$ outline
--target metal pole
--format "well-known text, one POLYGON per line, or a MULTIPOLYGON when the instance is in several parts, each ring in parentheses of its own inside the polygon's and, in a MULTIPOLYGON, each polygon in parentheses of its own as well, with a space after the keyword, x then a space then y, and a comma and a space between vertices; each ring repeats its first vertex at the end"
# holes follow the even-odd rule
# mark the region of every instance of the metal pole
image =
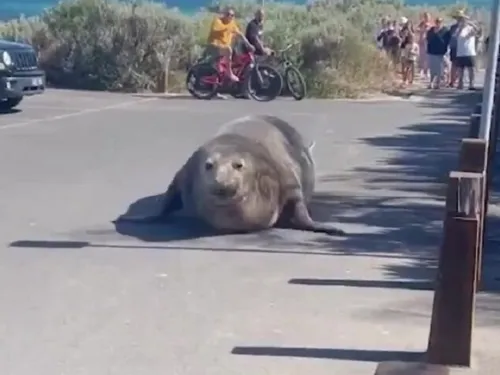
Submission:
POLYGON ((500 4, 500 0, 493 0, 490 30, 490 36, 488 46, 488 60, 486 68, 482 102, 482 108, 479 131, 479 138, 488 141, 490 133, 493 107, 494 104, 495 78, 496 73, 500 39, 500 27, 499 22, 500 4))

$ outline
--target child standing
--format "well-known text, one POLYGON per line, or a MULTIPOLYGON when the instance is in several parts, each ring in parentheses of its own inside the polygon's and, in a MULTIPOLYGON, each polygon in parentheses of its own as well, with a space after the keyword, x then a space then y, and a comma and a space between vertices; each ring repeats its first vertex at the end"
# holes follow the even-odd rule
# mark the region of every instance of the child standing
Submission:
POLYGON ((415 73, 417 60, 420 52, 419 49, 419 44, 415 42, 414 33, 409 33, 407 37, 407 42, 403 50, 403 72, 402 76, 403 80, 403 85, 409 84, 412 85, 415 73))

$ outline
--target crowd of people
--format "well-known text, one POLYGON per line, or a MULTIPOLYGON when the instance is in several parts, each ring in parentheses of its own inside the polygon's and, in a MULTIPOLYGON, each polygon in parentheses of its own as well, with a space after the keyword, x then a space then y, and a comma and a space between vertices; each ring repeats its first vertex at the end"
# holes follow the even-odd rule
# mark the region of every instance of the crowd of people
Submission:
POLYGON ((392 64, 402 72, 402 85, 412 84, 414 79, 417 75, 428 80, 428 89, 439 89, 444 85, 464 89, 464 77, 467 72, 469 90, 474 90, 474 82, 478 49, 481 37, 481 28, 466 15, 464 11, 458 11, 453 15, 454 23, 447 27, 441 17, 434 18, 427 12, 422 14, 416 27, 407 17, 402 17, 397 21, 386 18, 382 19, 381 29, 376 33, 376 40, 378 47, 388 55, 392 64))
MULTIPOLYGON (((423 13, 415 27, 412 21, 405 17, 401 17, 398 21, 387 18, 382 19, 380 29, 376 34, 376 41, 380 50, 387 54, 391 63, 397 69, 401 72, 403 85, 411 85, 417 75, 428 81, 428 89, 439 89, 444 85, 464 89, 464 78, 467 72, 469 90, 475 90, 474 83, 476 67, 476 59, 479 51, 482 31, 480 27, 467 16, 464 11, 458 11, 452 16, 455 21, 450 27, 444 24, 443 18, 437 17, 433 18, 429 12, 423 13)), ((264 13, 262 9, 257 10, 254 17, 247 25, 245 32, 241 31, 235 21, 235 12, 229 6, 213 19, 210 29, 207 46, 204 55, 213 59, 224 55, 229 61, 229 67, 234 54, 233 45, 233 37, 238 36, 243 50, 249 50, 258 55, 267 56, 271 54, 272 50, 264 45, 262 38, 264 18, 264 13)), ((228 78, 232 81, 239 81, 230 68, 227 72, 228 78)))

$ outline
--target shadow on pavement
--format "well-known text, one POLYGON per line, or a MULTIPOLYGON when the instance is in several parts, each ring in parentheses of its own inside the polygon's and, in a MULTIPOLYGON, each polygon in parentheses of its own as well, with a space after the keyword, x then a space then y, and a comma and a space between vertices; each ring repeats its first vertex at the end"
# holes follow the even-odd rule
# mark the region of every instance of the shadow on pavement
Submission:
MULTIPOLYGON (((386 266, 386 272, 389 277, 417 280, 433 280, 437 253, 441 239, 445 185, 449 171, 455 168, 458 160, 458 152, 461 139, 467 135, 467 120, 474 105, 478 102, 479 94, 475 92, 460 93, 443 91, 429 94, 437 99, 420 102, 420 106, 436 106, 443 109, 427 121, 402 127, 397 135, 366 138, 360 140, 374 148, 383 149, 387 156, 377 168, 357 168, 348 178, 361 179, 362 188, 368 192, 365 196, 360 194, 340 195, 329 193, 317 194, 311 207, 312 215, 316 220, 357 225, 377 229, 373 231, 362 231, 343 238, 321 235, 298 240, 291 231, 270 230, 250 236, 240 236, 224 249, 210 249, 210 251, 239 251, 243 246, 245 252, 252 251, 265 253, 269 247, 277 246, 281 249, 268 251, 272 253, 280 252, 297 254, 301 251, 287 251, 300 246, 304 253, 325 252, 335 255, 362 255, 408 258, 408 263, 386 266)), ((199 223, 174 218, 165 223, 152 225, 115 222, 115 229, 120 234, 137 238, 145 242, 154 243, 209 237, 216 235, 199 223)), ((143 197, 131 204, 126 214, 153 214, 158 208, 158 196, 143 197)), ((335 181, 343 176, 324 176, 323 181, 335 181)), ((177 246, 161 245, 156 248, 173 249, 177 246)), ((89 241, 88 246, 100 246, 89 241)))
POLYGON ((230 353, 238 355, 261 356, 286 357, 306 358, 329 359, 369 362, 402 361, 413 362, 417 362, 421 360, 425 354, 420 352, 400 351, 370 350, 348 349, 320 348, 294 347, 280 347, 258 346, 235 346, 230 353))
POLYGON ((4 110, 0 109, 0 115, 5 115, 14 114, 22 112, 22 110, 17 108, 12 108, 14 109, 8 109, 4 110))
MULTIPOLYGON (((392 254, 419 258, 418 264, 387 267, 387 272, 390 276, 426 280, 433 277, 436 252, 439 245, 443 215, 443 200, 448 172, 457 164, 460 141, 467 133, 467 119, 478 99, 478 93, 472 92, 457 93, 443 92, 431 94, 447 101, 438 115, 427 122, 405 126, 396 136, 383 136, 361 139, 374 148, 386 149, 389 156, 381 168, 359 168, 353 173, 362 178, 363 187, 370 191, 391 192, 390 196, 376 196, 338 195, 330 193, 317 194, 311 207, 312 215, 318 221, 333 221, 353 225, 360 224, 381 229, 375 233, 355 233, 341 240, 328 236, 317 236, 314 240, 297 244, 292 237, 288 238, 286 232, 268 231, 257 234, 262 248, 273 246, 278 242, 283 246, 303 246, 309 249, 329 251, 336 255, 343 254, 349 255, 368 254, 372 256, 392 254), (353 216, 351 212, 363 212, 353 216)), ((117 222, 116 227, 117 233, 138 238, 147 242, 164 242, 213 236, 207 229, 181 224, 142 225, 117 222)), ((157 195, 140 199, 131 205, 126 214, 141 214, 155 212, 157 195)), ((421 106, 435 106, 440 104, 438 100, 421 102, 421 106)), ((337 180, 339 175, 323 177, 324 181, 337 180)), ((245 245, 246 237, 242 236, 241 243, 245 245)), ((254 235, 249 242, 256 240, 254 235)))
POLYGON ((111 249, 109 248, 124 249, 135 249, 139 250, 143 249, 154 250, 172 250, 193 251, 216 252, 239 253, 270 254, 301 255, 336 256, 340 254, 322 252, 313 250, 309 251, 296 251, 275 249, 271 249, 255 247, 251 248, 247 247, 243 248, 221 247, 209 247, 205 245, 195 246, 189 246, 185 244, 176 244, 152 245, 148 243, 142 246, 138 245, 115 244, 101 243, 85 241, 63 240, 18 240, 10 243, 8 247, 19 248, 61 249, 73 249, 94 248, 111 249))
MULTIPOLYGON (((146 242, 163 242, 176 241, 207 237, 218 235, 209 228, 199 221, 175 215, 173 215, 166 220, 158 223, 133 223, 124 221, 116 220, 113 223, 117 232, 123 235, 134 237, 146 242)), ((160 205, 162 194, 160 194, 141 198, 132 203, 123 215, 124 217, 129 216, 146 216, 153 215, 160 209, 160 205)))
POLYGON ((414 290, 429 291, 433 290, 434 286, 432 282, 422 281, 411 281, 389 280, 366 280, 344 279, 311 279, 313 278, 303 279, 296 278, 289 280, 289 284, 313 286, 331 286, 363 288, 372 288, 395 289, 401 289, 414 290))
MULTIPOLYGON (((442 92, 429 94, 441 99, 447 99, 450 105, 443 106, 443 101, 425 101, 418 105, 425 107, 443 107, 441 111, 426 122, 404 126, 396 136, 380 136, 362 139, 366 143, 375 148, 385 149, 388 156, 378 168, 360 168, 354 171, 356 178, 361 179, 363 188, 370 192, 369 196, 350 196, 330 194, 324 194, 318 198, 319 202, 317 209, 320 217, 328 216, 344 223, 361 224, 379 229, 373 233, 364 233, 349 237, 342 243, 341 249, 346 252, 375 255, 379 253, 397 253, 408 257, 409 261, 402 265, 386 265, 386 272, 389 277, 417 280, 433 280, 438 252, 441 240, 444 214, 444 201, 447 176, 458 165, 458 155, 461 139, 467 136, 468 128, 468 119, 474 106, 479 100, 479 94, 475 92, 442 92)), ((326 176, 324 181, 334 181, 338 176, 326 176)), ((331 243, 330 239, 324 240, 331 243)))

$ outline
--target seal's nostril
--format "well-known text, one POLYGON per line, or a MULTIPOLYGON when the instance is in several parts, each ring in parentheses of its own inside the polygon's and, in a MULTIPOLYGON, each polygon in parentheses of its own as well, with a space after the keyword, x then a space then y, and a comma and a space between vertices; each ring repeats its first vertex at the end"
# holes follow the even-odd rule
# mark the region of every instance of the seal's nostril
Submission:
POLYGON ((240 162, 234 162, 232 165, 234 169, 239 170, 241 170, 243 168, 243 164, 240 162))

